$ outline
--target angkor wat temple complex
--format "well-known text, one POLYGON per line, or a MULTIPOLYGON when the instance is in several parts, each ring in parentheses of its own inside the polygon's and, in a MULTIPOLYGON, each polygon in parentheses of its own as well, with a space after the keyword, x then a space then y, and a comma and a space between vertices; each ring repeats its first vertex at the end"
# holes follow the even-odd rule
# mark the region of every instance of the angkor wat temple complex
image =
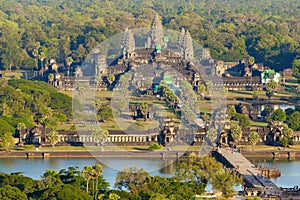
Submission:
MULTIPOLYGON (((136 81, 137 87, 143 87, 145 72, 147 76, 152 76, 154 85, 160 76, 162 78, 167 68, 172 77, 175 85, 178 80, 186 79, 196 89, 198 84, 207 82, 207 80, 211 80, 213 88, 225 87, 231 90, 260 90, 262 87, 262 82, 259 74, 266 69, 260 64, 251 63, 248 57, 238 62, 230 62, 217 61, 211 58, 209 50, 204 48, 197 48, 194 53, 195 44, 189 32, 183 28, 178 32, 174 43, 174 38, 169 37, 167 32, 165 34, 160 19, 156 15, 151 24, 150 31, 146 34, 141 43, 141 38, 135 30, 126 29, 120 37, 120 46, 119 50, 114 56, 103 53, 102 49, 96 48, 91 52, 88 60, 80 66, 74 67, 72 72, 66 70, 59 74, 57 70, 50 71, 54 74, 54 79, 48 81, 57 88, 61 90, 73 90, 75 81, 84 82, 99 90, 103 90, 112 89, 120 76, 129 70, 136 69, 133 79, 137 77, 139 81, 136 81), (109 74, 114 74, 115 79, 113 84, 107 78, 109 74), (240 72, 239 76, 230 76, 230 70, 236 71, 240 72), (154 75, 152 70, 156 70, 154 75)), ((113 52, 117 52, 116 50, 110 50, 113 52)))

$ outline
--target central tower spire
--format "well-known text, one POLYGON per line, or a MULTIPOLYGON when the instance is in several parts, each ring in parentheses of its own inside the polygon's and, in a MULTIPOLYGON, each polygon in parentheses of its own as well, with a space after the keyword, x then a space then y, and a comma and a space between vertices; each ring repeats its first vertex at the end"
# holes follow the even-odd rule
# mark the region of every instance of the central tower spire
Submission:
POLYGON ((162 25, 161 20, 160 20, 158 15, 155 15, 154 19, 152 21, 150 30, 151 46, 153 49, 155 46, 155 45, 159 44, 161 45, 163 41, 163 29, 162 25))

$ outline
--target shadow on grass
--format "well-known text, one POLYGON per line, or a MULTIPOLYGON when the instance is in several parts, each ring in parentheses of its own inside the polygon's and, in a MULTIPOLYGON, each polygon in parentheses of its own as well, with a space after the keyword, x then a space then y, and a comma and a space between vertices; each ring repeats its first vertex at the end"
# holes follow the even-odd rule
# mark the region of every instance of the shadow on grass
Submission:
POLYGON ((148 151, 148 148, 137 147, 133 147, 134 150, 147 151, 148 151))
POLYGON ((240 94, 251 95, 251 91, 230 91, 231 93, 240 94))

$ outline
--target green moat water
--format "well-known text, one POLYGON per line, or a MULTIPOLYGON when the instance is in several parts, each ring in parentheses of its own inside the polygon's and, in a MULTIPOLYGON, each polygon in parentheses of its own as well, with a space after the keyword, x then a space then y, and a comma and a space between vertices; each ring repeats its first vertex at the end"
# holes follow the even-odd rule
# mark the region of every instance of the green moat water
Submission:
MULTIPOLYGON (((157 175, 169 177, 173 176, 174 170, 174 165, 168 165, 173 162, 169 160, 154 159, 122 158, 107 158, 100 161, 92 158, 86 158, 82 159, 74 158, 68 158, 32 159, 8 158, 0 158, 0 172, 8 173, 17 172, 23 172, 25 176, 31 177, 38 180, 47 169, 59 170, 74 166, 78 166, 81 171, 85 165, 94 165, 101 162, 103 166, 103 173, 104 177, 110 184, 113 187, 118 170, 112 166, 118 166, 118 169, 132 167, 142 168, 149 172, 152 176, 157 175)), ((281 177, 271 180, 280 187, 293 187, 296 185, 300 185, 300 160, 283 160, 261 159, 250 159, 250 161, 258 165, 263 165, 279 169, 281 172, 281 177)))

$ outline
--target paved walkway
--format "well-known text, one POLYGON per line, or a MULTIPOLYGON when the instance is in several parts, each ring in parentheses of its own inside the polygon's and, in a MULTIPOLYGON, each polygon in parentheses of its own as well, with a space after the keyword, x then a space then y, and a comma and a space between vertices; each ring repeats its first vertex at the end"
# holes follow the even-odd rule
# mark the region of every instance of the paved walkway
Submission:
POLYGON ((268 195, 276 195, 281 194, 281 189, 275 184, 266 177, 265 177, 261 175, 261 171, 240 153, 238 152, 233 152, 230 148, 224 149, 226 148, 220 148, 222 149, 218 149, 218 152, 241 174, 247 182, 251 183, 254 188, 262 188, 263 194, 268 195))

